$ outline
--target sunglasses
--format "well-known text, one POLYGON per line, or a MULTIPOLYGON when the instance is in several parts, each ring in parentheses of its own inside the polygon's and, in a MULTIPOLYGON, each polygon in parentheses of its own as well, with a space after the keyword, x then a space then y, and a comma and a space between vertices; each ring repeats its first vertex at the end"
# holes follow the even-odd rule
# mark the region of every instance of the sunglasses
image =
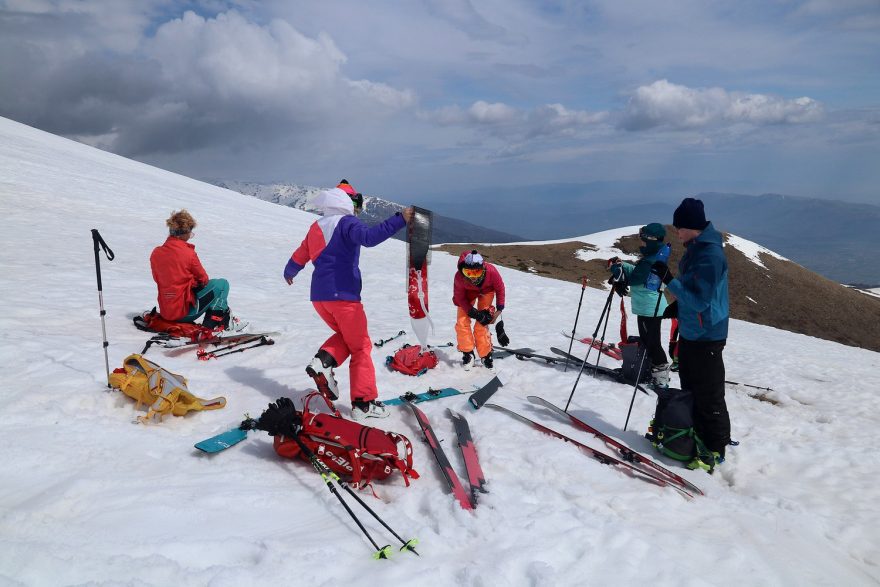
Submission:
POLYGON ((644 241, 661 241, 662 239, 656 236, 650 235, 644 232, 640 232, 639 235, 640 239, 644 241))
POLYGON ((485 272, 485 268, 482 267, 478 268, 469 268, 465 267, 461 270, 463 275, 467 278, 472 280, 477 279, 483 276, 485 272))

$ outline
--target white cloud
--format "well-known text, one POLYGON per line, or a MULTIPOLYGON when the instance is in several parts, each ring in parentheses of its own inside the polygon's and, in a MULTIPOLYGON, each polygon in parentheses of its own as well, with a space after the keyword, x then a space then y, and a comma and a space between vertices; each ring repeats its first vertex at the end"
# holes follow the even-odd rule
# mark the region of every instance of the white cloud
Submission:
POLYGON ((807 97, 788 99, 762 94, 750 94, 738 92, 729 92, 721 88, 692 88, 671 83, 664 79, 636 89, 629 100, 621 118, 620 125, 629 130, 642 130, 657 127, 668 127, 678 129, 686 129, 738 123, 747 123, 755 125, 804 123, 820 119, 823 114, 823 107, 819 102, 807 97))

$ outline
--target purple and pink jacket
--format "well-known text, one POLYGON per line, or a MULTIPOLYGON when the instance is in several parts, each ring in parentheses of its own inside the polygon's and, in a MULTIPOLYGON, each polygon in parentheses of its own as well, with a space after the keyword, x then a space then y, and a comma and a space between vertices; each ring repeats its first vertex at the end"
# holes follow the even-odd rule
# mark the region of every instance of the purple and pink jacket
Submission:
POLYGON ((385 241, 406 225, 405 221, 399 212, 376 226, 369 227, 353 215, 353 205, 348 195, 337 187, 321 193, 314 203, 324 210, 325 216, 312 224, 305 238, 292 255, 284 271, 284 278, 293 279, 310 260, 314 266, 311 283, 310 301, 360 301, 362 282, 359 266, 360 246, 373 247, 385 241))

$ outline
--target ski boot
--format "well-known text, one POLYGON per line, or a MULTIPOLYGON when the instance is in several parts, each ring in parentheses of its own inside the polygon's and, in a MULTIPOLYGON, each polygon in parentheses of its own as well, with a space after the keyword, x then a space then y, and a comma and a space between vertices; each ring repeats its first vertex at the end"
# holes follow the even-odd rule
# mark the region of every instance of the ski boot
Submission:
POLYGON ((495 372, 494 363, 493 358, 491 350, 486 356, 481 359, 484 367, 488 370, 493 373, 495 372))
POLYGON ((306 368, 306 373, 313 378, 318 389, 318 391, 333 401, 338 400, 339 396, 338 385, 333 372, 333 368, 337 365, 336 361, 325 349, 320 349, 309 365, 306 368))
POLYGON ((462 357, 462 366, 465 371, 470 371, 474 363, 475 357, 473 350, 467 352, 463 352, 462 357))
POLYGON ((660 365, 653 365, 651 372, 651 384, 654 388, 665 389, 669 387, 670 376, 669 375, 669 363, 665 363, 660 365))
POLYGON ((382 402, 378 400, 365 401, 357 400, 352 402, 351 416, 353 420, 359 422, 369 418, 383 418, 388 417, 390 413, 382 402))

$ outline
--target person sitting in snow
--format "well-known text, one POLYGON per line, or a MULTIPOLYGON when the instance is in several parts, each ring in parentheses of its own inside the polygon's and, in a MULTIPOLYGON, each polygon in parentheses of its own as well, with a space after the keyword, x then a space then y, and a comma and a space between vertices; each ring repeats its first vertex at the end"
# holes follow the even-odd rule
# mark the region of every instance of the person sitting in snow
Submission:
POLYGON ((369 227, 356 217, 363 207, 363 198, 345 179, 337 187, 320 193, 313 203, 324 213, 324 217, 313 223, 301 244, 293 253, 284 270, 284 278, 289 285, 310 260, 314 265, 310 298, 318 314, 334 332, 323 344, 306 369, 307 374, 313 378, 320 391, 335 401, 340 396, 333 369, 350 357, 350 394, 353 419, 357 421, 370 417, 381 418, 389 416, 385 406, 377 399, 378 395, 374 365, 371 356, 372 346, 361 296, 362 283, 359 265, 360 247, 375 247, 391 237, 412 220, 413 208, 407 208, 373 227, 369 227))
MULTIPOLYGON (((456 333, 458 350, 462 352, 462 366, 469 371, 475 361, 474 348, 481 358, 484 367, 493 370, 492 343, 491 335, 487 326, 496 321, 505 307, 505 286, 500 274, 492 264, 486 263, 481 255, 475 250, 464 252, 460 255, 454 280, 453 302, 457 309, 456 333), (475 321, 471 330, 471 318, 475 321), (497 303, 492 307, 493 299, 497 303)), ((496 325, 496 333, 502 346, 509 344, 509 339, 504 331, 503 322, 499 320, 496 325)))
POLYGON ((152 251, 150 262, 153 278, 157 285, 159 314, 166 320, 176 322, 193 322, 204 314, 203 325, 212 329, 222 328, 240 331, 246 324, 231 315, 228 305, 229 282, 222 278, 210 279, 196 254, 194 245, 188 242, 192 237, 196 222, 187 210, 174 211, 166 221, 170 234, 163 244, 152 251))
POLYGON ((617 292, 626 291, 626 288, 620 288, 618 284, 628 284, 632 311, 637 317, 637 322, 640 338, 645 346, 652 365, 652 384, 659 387, 668 387, 669 379, 669 364, 661 342, 661 325, 667 305, 666 299, 661 292, 649 290, 645 286, 657 254, 664 245, 666 233, 664 226, 658 223, 652 223, 640 229, 639 236, 643 243, 639 250, 641 255, 636 263, 623 262, 617 257, 608 260, 607 265, 612 274, 610 282, 617 287, 617 292))

